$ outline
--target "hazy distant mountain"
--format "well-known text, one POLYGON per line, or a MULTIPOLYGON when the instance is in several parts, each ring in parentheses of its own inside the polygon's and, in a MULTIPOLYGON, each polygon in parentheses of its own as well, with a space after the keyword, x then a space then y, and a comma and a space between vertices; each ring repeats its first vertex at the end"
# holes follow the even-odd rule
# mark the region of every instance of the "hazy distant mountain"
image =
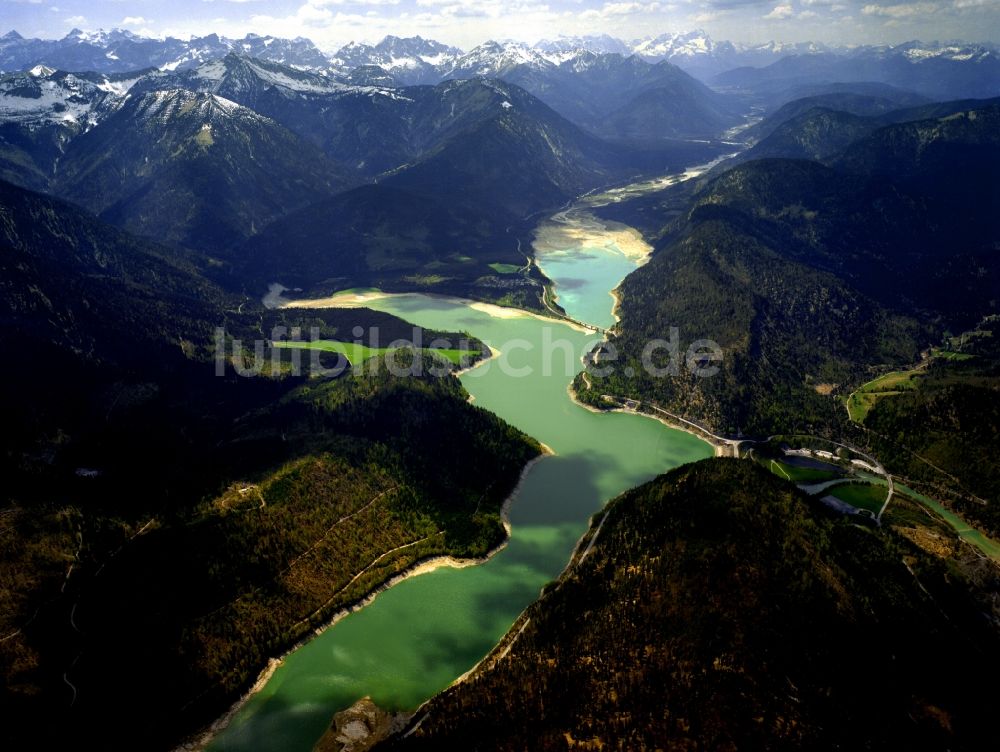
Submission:
POLYGON ((838 91, 806 96, 789 101, 770 114, 762 121, 744 131, 743 136, 751 140, 759 140, 773 132, 778 126, 811 109, 821 107, 863 116, 877 115, 926 103, 926 98, 904 91, 886 87, 877 94, 868 94, 851 91, 838 91))
MULTIPOLYGON (((467 285, 489 272, 489 262, 523 263, 515 237, 505 232, 525 214, 544 206, 556 206, 570 197, 630 171, 613 148, 577 128, 528 93, 513 85, 479 79, 444 83, 436 87, 407 90, 413 99, 392 100, 377 110, 361 107, 371 100, 345 97, 339 103, 352 118, 380 118, 380 133, 397 140, 396 154, 408 164, 381 179, 378 185, 361 188, 298 211, 251 241, 243 253, 258 283, 277 280, 296 285, 312 285, 336 277, 348 286, 364 283, 399 288, 402 278, 428 268, 451 285, 467 285)), ((339 148, 372 148, 362 143, 344 140, 339 148)))
POLYGON ((647 59, 660 60, 681 57, 689 58, 716 54, 720 51, 735 52, 735 46, 727 42, 717 44, 703 30, 695 30, 687 33, 667 33, 657 36, 644 39, 633 44, 631 51, 647 59))
POLYGON ((474 108, 475 118, 467 118, 466 126, 428 153, 424 160, 388 179, 393 185, 413 189, 455 202, 487 203, 503 208, 511 219, 531 212, 533 206, 553 205, 628 172, 628 166, 614 149, 583 131, 523 89, 503 82, 469 80, 444 83, 436 89, 435 111, 442 113, 474 108))
POLYGON ((826 46, 808 42, 791 44, 772 42, 757 44, 740 44, 727 41, 714 41, 703 29, 689 32, 669 33, 640 40, 632 44, 632 52, 644 59, 655 62, 663 60, 669 61, 698 76, 707 77, 740 66, 760 66, 770 64, 785 56, 795 54, 812 54, 829 50, 826 46))
POLYGON ((561 36, 553 40, 543 40, 534 45, 535 49, 551 61, 558 64, 585 51, 599 54, 614 53, 625 55, 632 54, 633 50, 629 44, 606 34, 586 36, 561 36))
POLYGON ((467 52, 433 40, 388 36, 376 45, 352 43, 327 56, 307 39, 291 40, 251 34, 238 40, 212 34, 187 40, 143 37, 127 30, 83 32, 76 28, 60 40, 25 39, 13 30, 0 38, 0 71, 26 70, 39 64, 70 71, 122 72, 152 67, 184 71, 233 52, 305 70, 326 71, 344 80, 356 69, 372 65, 382 68, 400 85, 435 84, 447 78, 478 76, 503 77, 509 70, 527 65, 539 71, 579 57, 585 53, 635 55, 649 62, 668 61, 699 77, 706 78, 726 73, 719 84, 760 90, 769 86, 824 81, 882 81, 937 97, 995 95, 997 50, 992 46, 909 42, 897 46, 830 47, 812 42, 744 44, 714 40, 702 30, 666 33, 628 42, 604 34, 543 40, 532 47, 521 43, 488 41, 467 52), (959 90, 948 88, 957 82, 965 87, 959 90))
POLYGON ((983 45, 928 45, 913 42, 893 47, 862 47, 845 52, 787 56, 763 68, 742 67, 719 75, 713 81, 717 85, 744 89, 764 96, 788 88, 826 82, 881 82, 916 92, 929 98, 952 99, 959 97, 990 97, 1000 95, 1000 54, 995 48, 983 45))
POLYGON ((650 64, 637 57, 623 58, 617 55, 605 55, 577 68, 573 87, 579 100, 590 105, 591 116, 587 121, 596 132, 609 137, 651 141, 668 137, 715 137, 738 121, 743 109, 742 105, 712 90, 676 66, 666 61, 650 64))
POLYGON ((479 47, 459 59, 446 75, 450 78, 497 77, 526 89, 565 117, 599 134, 614 138, 654 140, 678 136, 715 136, 731 124, 733 111, 724 98, 668 62, 653 64, 634 56, 582 51, 564 57, 557 66, 551 58, 519 44, 493 42, 479 47))
POLYGON ((442 78, 504 78, 516 69, 521 68, 544 72, 556 70, 556 65, 540 53, 521 43, 488 41, 464 54, 442 69, 442 78))
MULTIPOLYGON (((235 54, 228 54, 225 58, 205 63, 193 69, 172 73, 158 72, 147 75, 139 83, 139 89, 153 91, 166 87, 184 88, 191 91, 217 94, 272 119, 324 151, 334 159, 368 176, 399 166, 411 155, 400 132, 400 114, 410 99, 399 91, 374 85, 371 79, 359 86, 342 83, 328 75, 300 70, 235 54)), ((358 75, 384 76, 366 67, 358 75)))
POLYGON ((350 87, 325 74, 300 70, 287 65, 267 61, 238 53, 229 53, 222 58, 203 63, 196 67, 175 73, 155 72, 145 75, 140 82, 142 88, 148 89, 169 86, 183 87, 193 91, 214 93, 231 99, 249 107, 256 107, 256 102, 273 93, 285 98, 294 98, 299 95, 319 95, 343 92, 350 87))
MULTIPOLYGON (((670 63, 651 64, 636 57, 580 52, 558 65, 524 44, 489 42, 434 70, 443 80, 485 78, 501 79, 527 90, 568 119, 602 135, 653 140, 677 136, 713 136, 733 123, 734 105, 670 63), (644 98, 628 108, 640 94, 644 98)), ((168 85, 217 93, 273 118, 322 147, 338 161, 357 166, 368 175, 394 168, 413 156, 393 124, 394 113, 406 108, 406 101, 426 102, 427 93, 392 86, 427 75, 427 67, 405 68, 372 64, 361 65, 345 76, 302 71, 232 53, 225 58, 172 74, 163 72, 147 74, 141 81, 142 88, 158 88, 168 85)), ((398 50, 408 49, 414 41, 391 38, 398 50)), ((438 50, 433 43, 416 40, 429 51, 438 50)), ((352 60, 383 58, 364 55, 352 60)))

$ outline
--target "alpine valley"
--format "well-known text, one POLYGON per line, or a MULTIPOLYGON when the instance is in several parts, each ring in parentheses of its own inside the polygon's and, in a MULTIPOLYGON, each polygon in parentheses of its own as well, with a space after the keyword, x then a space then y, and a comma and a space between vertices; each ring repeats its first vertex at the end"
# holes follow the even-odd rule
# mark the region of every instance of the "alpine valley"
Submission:
MULTIPOLYGON (((987 749, 996 745, 1000 632, 1000 55, 996 41, 869 44, 716 41, 703 31, 555 36, 533 43, 492 39, 466 49, 414 35, 322 48, 306 38, 148 35, 74 29, 60 39, 0 36, 0 343, 3 347, 0 456, 0 741, 4 749, 418 750, 987 749)), ((904 4, 861 8, 861 18, 902 17, 904 4)))

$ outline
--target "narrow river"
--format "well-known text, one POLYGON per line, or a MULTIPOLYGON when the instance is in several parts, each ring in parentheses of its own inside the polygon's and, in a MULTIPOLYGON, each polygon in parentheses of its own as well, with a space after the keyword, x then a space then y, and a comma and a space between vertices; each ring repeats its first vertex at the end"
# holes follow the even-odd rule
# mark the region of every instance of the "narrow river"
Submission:
MULTIPOLYGON (((713 455, 713 449, 701 440, 641 415, 593 413, 573 403, 566 388, 582 367, 581 357, 597 336, 555 321, 505 309, 419 295, 402 295, 368 300, 364 304, 437 330, 469 331, 503 354, 461 378, 475 402, 549 446, 555 453, 529 470, 509 512, 513 535, 508 546, 484 565, 462 569, 443 568, 399 583, 289 655, 263 688, 244 705, 209 749, 288 752, 308 751, 324 731, 333 713, 368 695, 382 708, 411 710, 452 683, 487 654, 546 583, 559 576, 592 514, 613 497, 674 467, 713 455), (546 343, 557 342, 555 356, 545 357, 546 343)), ((611 291, 640 263, 648 249, 636 232, 619 225, 608 227, 589 214, 586 201, 545 221, 538 230, 538 263, 555 282, 561 304, 573 318, 606 327, 613 322, 611 291)))

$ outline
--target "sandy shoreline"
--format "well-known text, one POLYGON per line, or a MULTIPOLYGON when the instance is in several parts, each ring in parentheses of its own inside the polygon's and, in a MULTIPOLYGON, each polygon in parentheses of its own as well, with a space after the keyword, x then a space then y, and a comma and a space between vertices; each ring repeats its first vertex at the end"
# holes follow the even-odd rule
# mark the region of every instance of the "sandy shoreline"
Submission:
MULTIPOLYGON (((451 372, 452 376, 459 378, 468 373, 475 370, 480 367, 502 355, 501 351, 487 344, 486 345, 490 352, 489 355, 477 361, 473 364, 467 367, 451 372)), ((474 397, 470 394, 469 402, 474 401, 474 397)))
POLYGON ((612 313, 612 317, 615 319, 616 323, 620 323, 621 319, 618 312, 622 300, 618 292, 618 287, 610 291, 610 294, 613 300, 612 313))
POLYGON ((433 557, 417 562, 385 582, 356 603, 338 611, 323 625, 313 630, 276 658, 270 658, 268 664, 248 691, 219 718, 208 727, 177 746, 174 752, 201 752, 221 733, 226 730, 238 714, 254 696, 264 688, 288 656, 351 614, 368 606, 383 592, 406 580, 444 568, 461 569, 485 564, 509 545, 512 529, 509 517, 510 508, 520 494, 526 478, 535 465, 547 458, 555 455, 555 451, 540 441, 542 453, 525 464, 515 487, 502 505, 500 512, 505 534, 504 540, 483 557, 475 559, 460 559, 447 555, 433 557))
POLYGON ((452 296, 425 292, 409 293, 389 293, 378 291, 361 293, 340 293, 324 298, 292 300, 281 299, 278 307, 285 309, 357 308, 378 300, 404 297, 408 295, 418 295, 464 306, 498 319, 513 319, 527 317, 550 323, 555 323, 566 326, 576 331, 591 334, 591 330, 565 319, 558 318, 523 309, 506 307, 495 304, 452 296))
POLYGON ((543 255, 563 252, 568 248, 580 246, 602 248, 609 252, 617 252, 641 265, 647 261, 653 249, 638 230, 617 222, 601 220, 584 209, 576 208, 557 213, 537 227, 532 245, 538 255, 543 255))

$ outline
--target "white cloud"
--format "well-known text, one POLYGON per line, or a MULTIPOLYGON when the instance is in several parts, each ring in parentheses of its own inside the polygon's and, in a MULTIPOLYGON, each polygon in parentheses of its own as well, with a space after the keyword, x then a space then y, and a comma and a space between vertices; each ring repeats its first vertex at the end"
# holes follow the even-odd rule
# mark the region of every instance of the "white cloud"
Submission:
POLYGON ((704 11, 688 17, 694 24, 702 24, 711 23, 720 19, 731 13, 731 10, 714 10, 710 11, 704 11))
POLYGON ((769 13, 763 16, 763 18, 771 20, 782 20, 790 18, 794 15, 794 10, 790 4, 778 4, 769 13))
POLYGON ((86 17, 79 15, 75 15, 66 18, 65 21, 66 24, 72 26, 81 26, 86 25, 87 21, 86 17))
POLYGON ((144 26, 152 22, 141 16, 127 16, 118 23, 122 26, 133 26, 137 27, 144 26))
POLYGON ((881 5, 873 4, 865 5, 861 10, 862 15, 869 16, 877 16, 898 19, 930 15, 938 12, 941 8, 937 3, 929 2, 917 2, 913 3, 901 3, 893 5, 881 5))

